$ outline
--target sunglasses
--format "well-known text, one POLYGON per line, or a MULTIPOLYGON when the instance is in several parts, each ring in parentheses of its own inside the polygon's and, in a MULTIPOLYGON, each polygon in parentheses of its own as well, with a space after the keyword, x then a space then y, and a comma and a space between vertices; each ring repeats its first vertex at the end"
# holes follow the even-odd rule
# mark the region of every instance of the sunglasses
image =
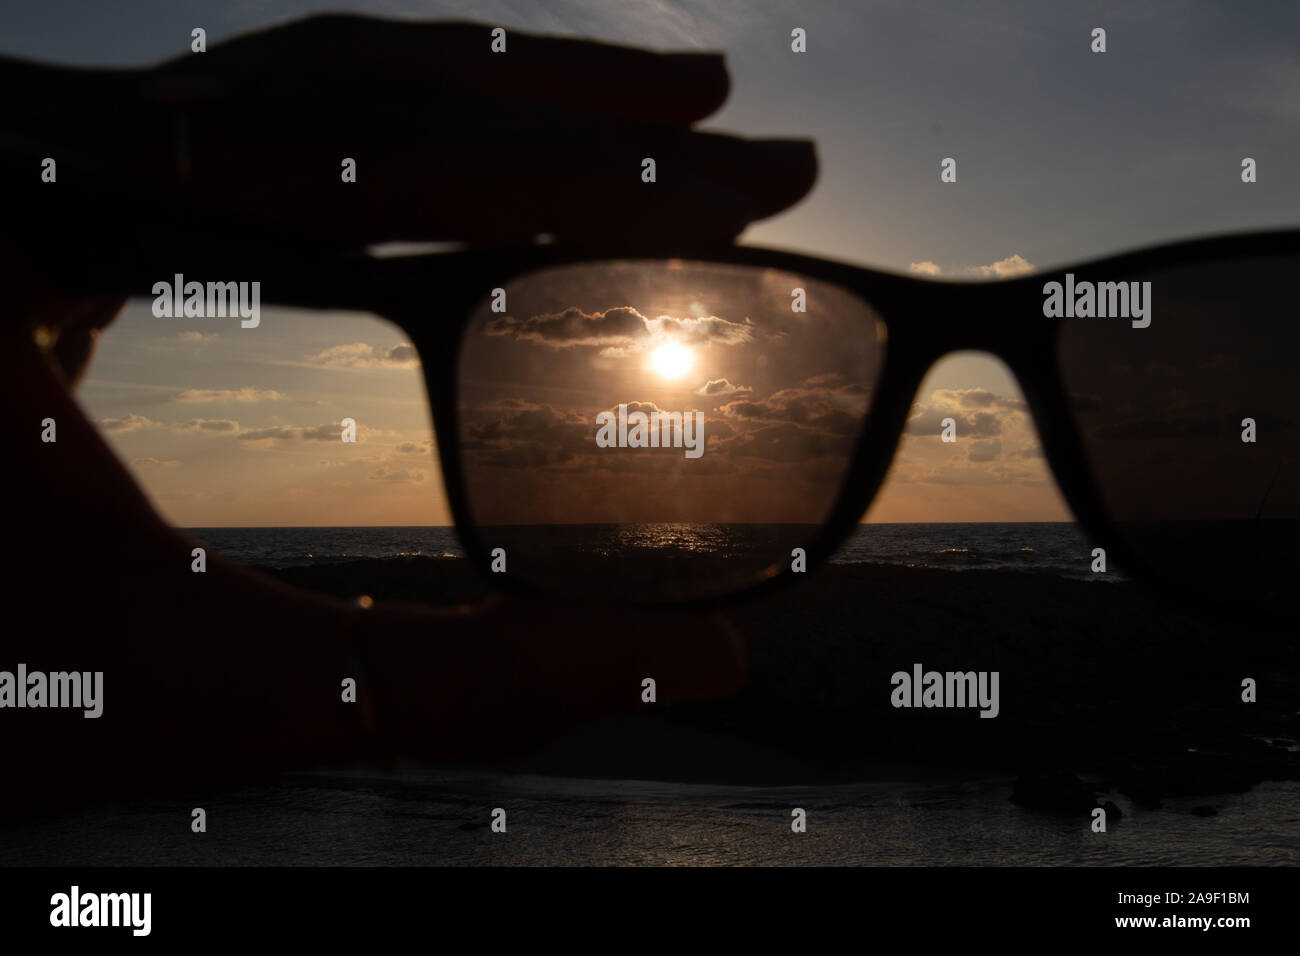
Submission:
MULTIPOLYGON (((64 234, 35 246, 41 267, 68 288, 152 296, 159 278, 260 279, 264 304, 374 312, 402 326, 421 359, 451 511, 468 557, 500 586, 631 602, 714 602, 789 581, 834 554, 852 534, 884 479, 904 431, 931 441, 965 440, 957 421, 918 422, 912 404, 927 370, 948 352, 978 350, 1001 358, 1020 384, 1050 469, 1077 520, 1110 564, 1183 601, 1229 603, 1242 612, 1285 607, 1296 563, 1300 510, 1300 424, 1293 407, 1300 334, 1290 283, 1300 263, 1300 230, 1187 241, 1001 282, 949 282, 888 273, 775 250, 691 243, 543 244, 380 259, 228 223, 213 209, 200 236, 179 212, 170 223, 104 241, 64 234)), ((1096 562, 1096 550, 1078 555, 1082 567, 1096 562)))

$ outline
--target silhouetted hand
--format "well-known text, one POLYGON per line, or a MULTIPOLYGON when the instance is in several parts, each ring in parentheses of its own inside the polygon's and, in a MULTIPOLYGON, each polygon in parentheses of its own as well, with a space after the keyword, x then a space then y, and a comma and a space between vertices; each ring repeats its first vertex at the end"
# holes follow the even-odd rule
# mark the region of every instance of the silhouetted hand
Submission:
MULTIPOLYGON (((297 591, 211 555, 205 575, 190 572, 192 542, 164 523, 71 397, 95 341, 122 303, 76 297, 45 286, 18 265, 13 235, 0 250, 0 275, 13 309, 2 329, 0 396, 16 434, 14 534, 3 559, 12 612, 24 620, 2 638, 3 660, 51 670, 104 670, 104 717, 10 711, 3 744, 32 785, 9 798, 71 792, 78 798, 195 775, 377 759, 396 752, 429 758, 517 751, 582 719, 640 706, 640 680, 655 676, 661 701, 730 693, 740 682, 739 644, 715 616, 550 606, 533 599, 504 599, 454 612, 407 606, 360 608, 297 591), (359 705, 341 703, 340 682, 359 676, 359 705), (56 419, 58 442, 42 443, 39 422, 56 419), (378 740, 366 736, 358 712, 365 712, 378 740)), ((688 129, 724 101, 729 82, 720 56, 663 54, 510 33, 506 54, 491 54, 489 26, 400 23, 326 15, 240 38, 149 70, 108 72, 0 64, 10 79, 43 79, 11 120, 12 127, 141 176, 167 181, 264 222, 321 230, 359 245, 392 239, 498 242, 544 233, 583 238, 688 230, 693 238, 725 239, 804 196, 816 176, 809 142, 755 142, 688 129), (657 159, 660 181, 647 190, 638 175, 643 156, 657 159), (342 158, 357 160, 358 183, 340 188, 342 158)))
POLYGON ((348 15, 326 15, 237 38, 199 54, 187 53, 152 70, 67 72, 41 83, 58 91, 59 111, 26 109, 25 119, 49 139, 161 179, 180 183, 258 219, 317 229, 362 244, 395 239, 500 242, 549 233, 566 238, 686 232, 696 238, 731 238, 751 221, 777 213, 806 195, 816 176, 816 158, 810 141, 754 141, 688 129, 723 104, 730 84, 721 55, 666 55, 581 41, 509 33, 506 53, 493 54, 487 25, 399 23, 348 15), (641 162, 655 157, 659 175, 653 189, 641 182, 641 162), (342 187, 342 159, 356 159, 357 182, 342 187))

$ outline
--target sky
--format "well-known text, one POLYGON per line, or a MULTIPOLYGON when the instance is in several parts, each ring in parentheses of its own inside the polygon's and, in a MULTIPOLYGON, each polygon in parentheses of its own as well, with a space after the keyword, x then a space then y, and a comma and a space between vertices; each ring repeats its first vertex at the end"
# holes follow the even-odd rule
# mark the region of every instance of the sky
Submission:
MULTIPOLYGON (((908 273, 996 278, 1190 236, 1294 225, 1300 197, 1293 159, 1300 136, 1300 7, 1289 3, 1225 3, 741 2, 371 2, 75 3, 56 0, 9 0, 0 11, 0 54, 84 65, 143 65, 186 51, 192 27, 204 26, 210 41, 324 9, 411 18, 454 19, 666 49, 725 50, 732 79, 732 98, 703 128, 760 136, 806 136, 817 140, 821 175, 811 195, 792 210, 750 228, 741 240, 908 273), (1247 155, 1258 161, 1258 183, 1240 183, 1240 161, 1247 155), (939 164, 946 156, 957 159, 957 183, 940 183, 939 164), (807 30, 808 53, 789 51, 793 27, 807 30), (1090 52, 1091 30, 1107 29, 1107 53, 1090 52)), ((79 398, 170 521, 180 525, 449 524, 418 365, 400 330, 373 316, 266 309, 256 330, 222 319, 157 319, 142 299, 131 304, 102 344, 79 398), (358 421, 358 442, 340 443, 337 423, 346 416, 358 421)), ((935 366, 923 384, 889 478, 865 518, 875 521, 1068 520, 1013 377, 992 357, 957 354, 935 366), (948 415, 958 420, 958 442, 940 443, 937 422, 948 415)), ((588 312, 630 302, 582 305, 588 312)))

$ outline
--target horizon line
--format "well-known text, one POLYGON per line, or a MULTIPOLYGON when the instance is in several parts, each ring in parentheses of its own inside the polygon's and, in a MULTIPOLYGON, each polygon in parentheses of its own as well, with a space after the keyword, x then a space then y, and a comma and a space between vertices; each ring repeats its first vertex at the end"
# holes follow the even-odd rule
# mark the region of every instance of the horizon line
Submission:
MULTIPOLYGON (((194 530, 198 529, 217 530, 238 530, 304 528, 331 529, 430 528, 456 530, 455 524, 384 524, 330 525, 298 524, 220 525, 172 525, 176 530, 194 530)), ((1040 520, 962 521, 930 521, 856 522, 862 526, 918 525, 938 524, 942 525, 1023 524, 1078 524, 1077 519, 1044 521, 1040 520)), ((726 524, 806 524, 812 526, 820 526, 819 522, 729 522, 726 524)), ((626 524, 701 524, 706 522, 674 521, 670 522, 622 522, 626 524)), ((601 525, 616 524, 620 522, 580 522, 579 525, 586 524, 601 525)), ((571 526, 575 523, 549 523, 541 526, 571 526)))

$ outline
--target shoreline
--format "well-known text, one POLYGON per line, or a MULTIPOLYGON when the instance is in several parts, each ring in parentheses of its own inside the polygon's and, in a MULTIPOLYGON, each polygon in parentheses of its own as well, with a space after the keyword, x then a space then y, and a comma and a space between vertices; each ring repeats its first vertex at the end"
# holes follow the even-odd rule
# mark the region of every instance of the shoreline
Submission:
MULTIPOLYGON (((746 651, 747 680, 735 697, 711 703, 678 705, 586 725, 517 760, 466 764, 467 768, 578 777, 765 786, 1003 776, 1022 778, 1031 801, 1077 805, 1083 776, 1100 781, 1099 792, 1122 792, 1138 806, 1158 807, 1164 797, 1239 793, 1261 781, 1300 779, 1300 755, 1293 751, 1300 694, 1291 642, 1285 633, 1242 632, 1230 623, 1197 617, 1122 580, 1105 587, 1034 571, 949 570, 888 565, 826 564, 785 590, 723 611, 741 635, 746 651), (997 719, 981 719, 971 710, 893 708, 890 675, 919 663, 928 670, 999 671, 1002 707, 997 719), (1240 681, 1249 675, 1260 685, 1258 703, 1242 703, 1240 681)), ((489 592, 488 582, 459 558, 408 558, 262 570, 285 582, 338 597, 445 604, 479 600, 489 592)))

